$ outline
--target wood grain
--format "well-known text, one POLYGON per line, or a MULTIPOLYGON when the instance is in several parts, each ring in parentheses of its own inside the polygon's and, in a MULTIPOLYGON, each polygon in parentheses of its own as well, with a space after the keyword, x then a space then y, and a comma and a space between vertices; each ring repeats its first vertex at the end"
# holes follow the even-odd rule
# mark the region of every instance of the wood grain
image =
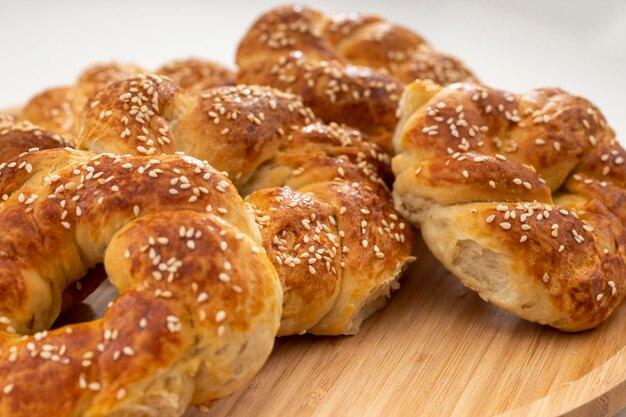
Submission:
MULTIPOLYGON (((418 261, 407 273, 401 289, 392 299, 386 308, 367 321, 359 334, 352 337, 288 337, 278 339, 272 356, 253 381, 233 396, 216 402, 209 413, 202 413, 195 409, 189 409, 185 417, 252 416, 530 416, 612 416, 626 406, 626 330, 624 308, 619 309, 615 316, 597 330, 575 334, 566 334, 550 328, 526 322, 496 308, 466 289, 433 258, 421 240, 416 249, 418 261)), ((107 284, 86 300, 91 309, 81 304, 66 314, 62 320, 91 319, 102 314, 107 302, 114 297, 115 290, 107 284)))

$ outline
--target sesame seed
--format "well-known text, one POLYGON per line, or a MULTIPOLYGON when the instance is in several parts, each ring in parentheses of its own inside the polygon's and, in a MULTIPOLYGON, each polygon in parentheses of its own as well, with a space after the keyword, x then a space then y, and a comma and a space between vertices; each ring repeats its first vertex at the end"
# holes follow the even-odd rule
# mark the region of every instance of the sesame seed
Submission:
POLYGON ((127 392, 125 388, 121 388, 117 391, 116 395, 116 399, 120 400, 124 398, 126 396, 127 392))
POLYGON ((503 222, 501 223, 500 224, 501 228, 505 229, 503 230, 507 230, 511 229, 511 224, 507 222, 503 222))

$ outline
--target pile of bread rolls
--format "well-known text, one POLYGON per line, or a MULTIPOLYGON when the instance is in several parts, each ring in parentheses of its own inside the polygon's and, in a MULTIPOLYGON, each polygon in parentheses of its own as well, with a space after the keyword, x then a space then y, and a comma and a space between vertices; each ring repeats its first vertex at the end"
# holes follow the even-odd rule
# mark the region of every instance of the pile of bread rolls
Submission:
POLYGON ((485 86, 460 60, 438 51, 415 32, 378 17, 353 13, 330 15, 308 7, 284 6, 265 12, 245 33, 236 52, 236 70, 198 58, 173 61, 152 72, 128 63, 101 63, 85 70, 74 85, 48 89, 34 96, 14 114, 0 115, 0 257, 0 416, 181 416, 190 404, 203 408, 241 388, 262 367, 278 335, 356 335, 363 321, 383 307, 413 257, 416 227, 430 250, 461 281, 490 302, 525 319, 569 331, 589 330, 603 322, 623 300, 625 279, 626 155, 598 108, 586 100, 558 89, 537 89, 519 95, 485 86), (50 329, 62 311, 77 304, 97 288, 103 277, 91 268, 101 264, 119 295, 101 319, 50 329), (38 381, 36 399, 32 394, 32 380, 38 381))

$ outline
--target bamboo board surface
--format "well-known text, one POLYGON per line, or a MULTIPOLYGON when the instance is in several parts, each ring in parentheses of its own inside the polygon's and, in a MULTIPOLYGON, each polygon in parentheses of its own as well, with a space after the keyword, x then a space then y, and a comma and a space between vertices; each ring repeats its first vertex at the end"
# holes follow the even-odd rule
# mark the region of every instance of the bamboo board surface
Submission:
MULTIPOLYGON (((521 320, 485 302, 455 279, 430 254, 420 238, 416 251, 418 261, 405 274, 402 287, 392 298, 386 307, 366 322, 358 335, 350 337, 331 337, 297 336, 278 339, 269 361, 251 382, 233 396, 215 403, 208 414, 190 408, 184 417, 253 416, 507 416, 611 416, 626 407, 626 314, 623 307, 606 323, 594 331, 569 334, 521 320)), ((102 315, 107 303, 115 297, 115 289, 106 283, 83 303, 65 314, 60 321, 88 320, 102 315)))

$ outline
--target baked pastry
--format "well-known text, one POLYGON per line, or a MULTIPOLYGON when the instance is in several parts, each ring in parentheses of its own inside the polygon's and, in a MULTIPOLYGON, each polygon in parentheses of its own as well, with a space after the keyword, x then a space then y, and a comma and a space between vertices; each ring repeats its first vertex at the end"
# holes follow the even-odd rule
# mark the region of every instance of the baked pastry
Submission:
POLYGON ((270 353, 280 318, 282 291, 275 270, 261 247, 260 232, 238 193, 227 177, 203 162, 184 155, 127 156, 97 155, 65 148, 26 153, 0 168, 0 178, 14 178, 13 182, 1 182, 0 193, 10 195, 0 206, 0 223, 4 225, 0 243, 0 341, 0 416, 180 416, 189 404, 201 404, 230 395, 257 372, 270 353), (62 291, 84 274, 87 268, 103 261, 112 283, 121 293, 101 319, 48 330, 60 312, 62 291), (27 175, 17 170, 24 161, 33 168, 27 175), (37 397, 33 402, 33 381, 37 381, 37 397))
POLYGON ((296 96, 266 87, 239 85, 202 90, 181 88, 170 80, 156 75, 143 74, 136 77, 111 84, 97 93, 86 107, 78 145, 95 153, 110 152, 118 154, 155 155, 183 152, 206 161, 217 169, 227 172, 244 195, 262 228, 264 246, 278 271, 285 293, 284 315, 279 335, 309 332, 328 335, 355 334, 364 319, 383 306, 392 289, 396 288, 402 271, 411 260, 413 234, 396 213, 383 180, 389 157, 357 131, 336 125, 324 125, 296 96))
POLYGON ((263 15, 253 24, 240 43, 236 56, 239 83, 267 85, 302 96, 304 103, 326 122, 339 122, 355 127, 367 134, 387 151, 392 151, 391 138, 397 121, 396 112, 399 97, 405 84, 419 78, 433 79, 442 84, 475 79, 472 73, 457 59, 433 50, 423 38, 409 30, 378 17, 353 13, 328 16, 314 9, 302 6, 282 6, 271 10, 263 15))
POLYGON ((22 110, 20 118, 36 124, 47 130, 61 134, 71 139, 75 136, 78 117, 88 98, 94 93, 109 83, 130 77, 142 71, 137 65, 118 62, 112 62, 103 64, 96 64, 86 69, 79 77, 75 85, 47 89, 31 98, 22 110))
POLYGON ((197 58, 188 58, 186 59, 178 59, 168 62, 156 70, 155 73, 161 75, 166 76, 183 88, 196 88, 202 90, 218 86, 231 85, 235 85, 235 72, 228 68, 216 62, 197 58))
POLYGON ((0 113, 0 163, 5 162, 14 157, 22 153, 31 150, 46 149, 64 147, 72 144, 67 141, 59 134, 45 130, 27 121, 16 122, 13 117, 6 115, 0 113))
POLYGON ((624 243, 626 169, 623 163, 626 156, 599 109, 586 100, 558 89, 537 89, 520 95, 470 83, 461 83, 443 87, 427 81, 417 81, 407 88, 401 100, 401 118, 394 140, 397 155, 392 164, 396 179, 393 192, 397 208, 415 225, 421 228, 424 239, 435 256, 466 285, 494 304, 527 320, 549 325, 565 331, 578 331, 593 328, 603 322, 622 301, 626 273, 624 243))
MULTIPOLYGON (((92 65, 83 71, 74 85, 48 89, 36 95, 26 104, 21 113, 21 118, 37 124, 46 129, 63 135, 69 140, 77 136, 78 119, 88 99, 96 92, 110 83, 132 77, 145 71, 140 67, 134 64, 115 62, 92 65)), ((225 67, 212 61, 193 58, 171 61, 158 69, 157 73, 171 77, 178 84, 191 88, 206 88, 218 85, 229 85, 234 84, 234 73, 225 67)))

